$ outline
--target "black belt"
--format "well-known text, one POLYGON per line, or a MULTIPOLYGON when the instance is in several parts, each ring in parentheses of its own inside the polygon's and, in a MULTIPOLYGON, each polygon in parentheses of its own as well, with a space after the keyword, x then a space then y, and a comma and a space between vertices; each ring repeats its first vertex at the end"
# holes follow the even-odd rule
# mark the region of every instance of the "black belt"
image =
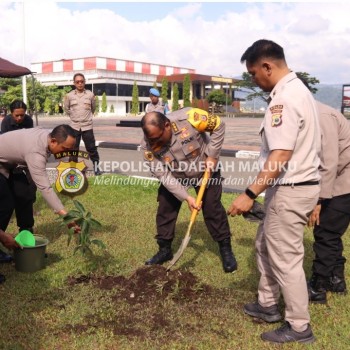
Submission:
POLYGON ((320 182, 318 181, 306 181, 304 182, 295 183, 281 184, 277 184, 280 186, 304 186, 319 185, 320 182))

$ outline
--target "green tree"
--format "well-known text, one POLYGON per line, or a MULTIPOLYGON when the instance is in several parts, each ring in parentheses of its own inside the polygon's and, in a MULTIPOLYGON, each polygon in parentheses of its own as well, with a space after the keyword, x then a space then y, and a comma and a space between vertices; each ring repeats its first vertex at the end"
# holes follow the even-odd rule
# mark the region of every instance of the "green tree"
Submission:
POLYGON ((165 76, 162 80, 162 81, 161 98, 163 103, 167 103, 168 101, 168 82, 165 76))
POLYGON ((134 83, 132 93, 132 102, 131 113, 135 115, 139 112, 139 96, 138 87, 136 81, 134 81, 134 83))
POLYGON ((314 94, 319 90, 313 86, 320 83, 320 82, 317 78, 313 77, 310 76, 309 73, 303 72, 296 72, 296 74, 300 80, 301 79, 304 82, 313 94, 314 94))
POLYGON ((214 102, 217 105, 225 105, 227 97, 225 93, 222 89, 216 90, 218 89, 213 89, 207 96, 206 98, 208 102, 210 104, 214 102))
POLYGON ((192 103, 190 99, 191 83, 190 76, 191 75, 187 74, 184 76, 183 87, 183 95, 184 107, 191 107, 192 103))
POLYGON ((101 111, 104 113, 107 112, 107 101, 106 94, 107 93, 103 92, 102 97, 101 107, 101 111))
POLYGON ((54 114, 53 113, 53 101, 48 97, 46 97, 44 104, 44 112, 48 113, 50 115, 54 114))
POLYGON ((97 115, 98 115, 100 108, 100 104, 99 97, 97 96, 95 96, 95 104, 96 102, 95 110, 94 114, 97 115))
MULTIPOLYGON (((249 94, 246 97, 247 100, 252 100, 256 98, 259 98, 266 102, 268 98, 269 93, 262 91, 254 82, 251 77, 249 73, 245 72, 242 75, 242 80, 238 81, 236 84, 241 91, 245 91, 249 94)), ((309 75, 309 73, 303 72, 296 72, 296 75, 302 78, 309 86, 310 91, 313 93, 317 93, 317 88, 314 87, 314 85, 319 83, 318 79, 309 75)))
POLYGON ((173 87, 173 96, 172 107, 172 111, 175 111, 179 109, 179 92, 177 83, 175 83, 173 87))

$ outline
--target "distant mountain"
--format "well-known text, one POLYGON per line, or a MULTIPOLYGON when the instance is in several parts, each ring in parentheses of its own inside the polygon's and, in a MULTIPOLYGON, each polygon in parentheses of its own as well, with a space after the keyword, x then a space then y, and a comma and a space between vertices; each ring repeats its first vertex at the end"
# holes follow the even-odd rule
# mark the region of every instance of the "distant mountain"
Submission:
POLYGON ((315 86, 318 90, 314 96, 316 100, 331 106, 337 110, 341 110, 342 94, 342 85, 335 85, 321 84, 317 84, 319 85, 315 85, 315 86))
MULTIPOLYGON (((315 99, 323 103, 331 106, 336 109, 340 111, 341 110, 342 94, 342 84, 333 85, 335 84, 318 84, 314 86, 319 90, 314 95, 315 99)), ((249 101, 241 102, 241 106, 244 106, 245 109, 252 111, 257 111, 261 108, 266 108, 266 103, 260 99, 256 98, 255 101, 249 101)))

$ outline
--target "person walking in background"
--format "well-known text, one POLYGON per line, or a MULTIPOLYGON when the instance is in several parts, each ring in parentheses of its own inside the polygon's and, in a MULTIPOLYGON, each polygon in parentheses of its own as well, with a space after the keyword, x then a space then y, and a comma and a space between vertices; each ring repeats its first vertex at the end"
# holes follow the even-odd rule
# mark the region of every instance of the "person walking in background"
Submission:
POLYGON ((315 255, 312 267, 312 276, 309 282, 309 297, 311 302, 326 303, 327 299, 326 292, 346 293, 346 284, 344 271, 346 259, 343 255, 343 246, 342 237, 350 224, 350 125, 348 120, 339 112, 330 106, 317 102, 322 139, 321 165, 320 169, 321 177, 321 189, 319 201, 309 220, 309 226, 314 226, 314 241, 313 248, 315 255))
POLYGON ((202 208, 205 223, 213 239, 218 243, 224 271, 233 273, 237 268, 237 263, 232 251, 230 228, 225 210, 221 203, 222 185, 222 179, 219 169, 215 171, 224 139, 225 127, 224 121, 216 116, 209 115, 206 111, 190 107, 171 113, 167 117, 159 112, 151 112, 142 117, 141 124, 144 134, 144 138, 141 143, 145 161, 149 164, 151 173, 161 182, 158 191, 158 208, 156 217, 157 231, 156 237, 159 250, 154 256, 146 261, 146 265, 161 264, 173 258, 171 246, 175 233, 176 220, 183 201, 186 201, 190 209, 201 209, 196 205, 196 201, 187 191, 192 186, 198 192, 205 167, 212 170, 211 178, 204 193, 202 208))
MULTIPOLYGON (((33 232, 34 220, 33 205, 36 199, 36 186, 32 179, 28 168, 23 166, 18 166, 10 171, 9 180, 10 188, 14 198, 14 208, 16 216, 17 224, 19 231, 26 230, 33 232)), ((31 117, 26 114, 27 106, 22 100, 15 100, 10 105, 10 114, 4 117, 1 124, 1 133, 22 129, 33 128, 33 121, 31 117)), ((12 260, 12 256, 0 251, 0 262, 7 262, 12 260)), ((21 142, 19 139, 17 142, 21 142)))
POLYGON ((275 330, 261 334, 263 340, 275 343, 295 342, 310 343, 315 340, 310 323, 310 315, 308 309, 308 292, 305 274, 303 269, 304 249, 303 242, 304 228, 317 202, 320 190, 319 182, 320 176, 318 169, 320 162, 319 156, 321 140, 316 103, 311 93, 287 66, 283 48, 271 40, 257 40, 241 57, 241 63, 246 62, 246 67, 253 80, 262 90, 270 93, 269 102, 260 131, 262 142, 259 161, 261 169, 254 182, 240 195, 232 203, 227 212, 233 216, 249 211, 256 197, 265 190, 265 217, 259 225, 256 238, 257 265, 260 273, 257 302, 244 305, 244 312, 253 317, 259 318, 267 322, 276 322, 283 319, 278 307, 279 298, 282 293, 285 306, 285 323, 275 330))
POLYGON ((160 97, 160 93, 156 88, 152 88, 149 90, 150 96, 150 98, 151 102, 147 104, 145 109, 145 113, 148 113, 153 111, 157 111, 163 114, 164 114, 165 110, 164 105, 160 102, 159 97, 160 97))
MULTIPOLYGON (((99 164, 100 159, 96 144, 93 128, 93 117, 96 105, 95 96, 90 90, 85 89, 85 76, 81 73, 76 73, 73 78, 75 89, 69 92, 64 99, 64 110, 71 120, 70 126, 76 131, 76 142, 75 149, 78 151, 81 139, 83 140, 87 151, 93 164, 94 174, 97 175, 101 175, 99 164)), ((78 161, 75 157, 74 161, 78 161)))

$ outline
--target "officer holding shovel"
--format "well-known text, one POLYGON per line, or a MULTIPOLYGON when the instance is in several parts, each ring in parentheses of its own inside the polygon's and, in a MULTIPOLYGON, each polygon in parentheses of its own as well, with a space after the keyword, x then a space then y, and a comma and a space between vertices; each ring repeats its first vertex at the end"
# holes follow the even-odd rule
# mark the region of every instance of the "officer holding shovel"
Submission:
POLYGON ((222 184, 220 172, 215 169, 217 164, 224 139, 225 123, 217 116, 210 115, 204 110, 188 107, 171 113, 166 116, 156 111, 148 113, 142 118, 141 123, 144 135, 141 145, 145 160, 148 164, 151 172, 160 182, 157 199, 159 204, 156 217, 157 229, 156 239, 160 250, 151 258, 146 261, 146 265, 161 264, 172 259, 173 255, 171 247, 175 232, 175 225, 182 202, 186 201, 190 209, 201 209, 196 203, 196 199, 189 195, 188 189, 193 186, 198 193, 201 178, 206 168, 212 170, 211 178, 204 193, 202 205, 204 220, 211 236, 218 243, 224 271, 233 273, 237 268, 237 263, 232 251, 229 225, 225 210, 221 203, 222 184), (206 132, 210 132, 210 136, 206 132))

